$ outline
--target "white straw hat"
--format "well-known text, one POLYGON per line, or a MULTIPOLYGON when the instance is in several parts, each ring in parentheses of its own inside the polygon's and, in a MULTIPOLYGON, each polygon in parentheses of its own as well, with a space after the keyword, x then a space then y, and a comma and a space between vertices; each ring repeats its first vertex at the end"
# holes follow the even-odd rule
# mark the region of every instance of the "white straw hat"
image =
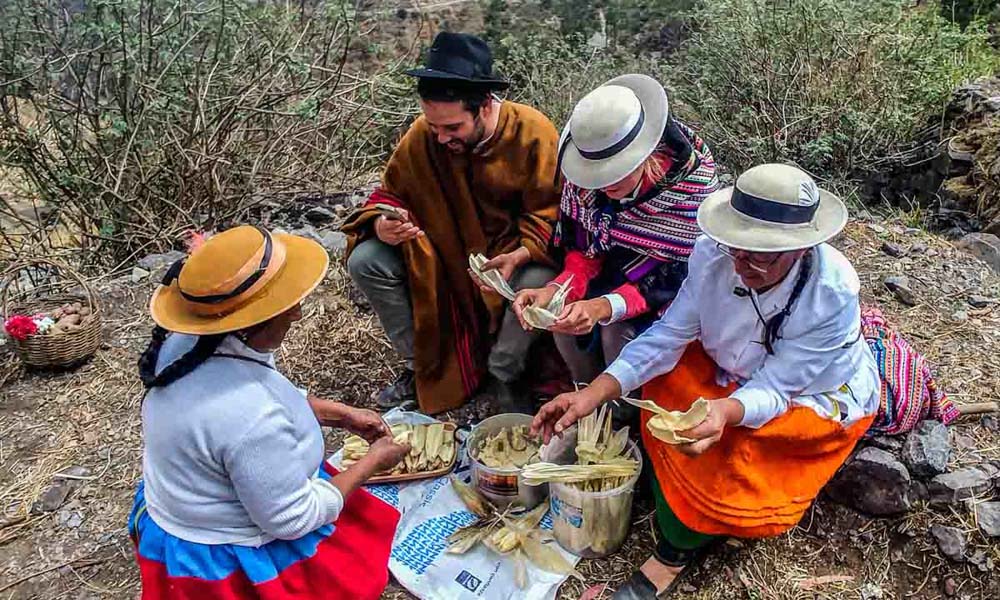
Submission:
POLYGON ((575 185, 585 189, 603 188, 622 180, 643 163, 659 144, 669 116, 667 95, 661 84, 651 77, 639 74, 629 74, 612 79, 588 94, 577 103, 560 139, 561 169, 566 178, 575 185))
POLYGON ((700 206, 697 219, 699 227, 716 242, 738 249, 760 252, 781 252, 813 247, 836 236, 847 224, 848 214, 845 204, 835 195, 819 188, 808 174, 793 166, 778 164, 762 164, 749 169, 738 177, 735 186, 716 191, 707 197, 700 206))

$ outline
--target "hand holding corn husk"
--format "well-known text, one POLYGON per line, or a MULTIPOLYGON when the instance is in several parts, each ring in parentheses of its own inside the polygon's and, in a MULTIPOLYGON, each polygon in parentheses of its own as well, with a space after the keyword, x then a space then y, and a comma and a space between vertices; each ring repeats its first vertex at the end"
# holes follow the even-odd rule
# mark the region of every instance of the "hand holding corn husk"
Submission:
POLYGON ((525 305, 523 300, 528 296, 522 296, 522 303, 515 303, 515 312, 519 314, 523 322, 537 329, 549 329, 555 324, 563 311, 565 303, 573 277, 571 275, 567 280, 558 286, 548 303, 544 306, 529 304, 525 305))
POLYGON ((721 438, 726 427, 740 424, 744 415, 744 408, 739 400, 732 398, 724 398, 710 401, 700 398, 686 411, 668 411, 649 401, 628 401, 633 404, 657 414, 647 424, 649 430, 654 436, 667 443, 676 444, 679 451, 689 455, 699 455, 711 447, 721 438))
MULTIPOLYGON (((515 294, 508 282, 506 278, 510 276, 510 272, 505 276, 501 271, 494 267, 488 268, 488 263, 495 262, 502 257, 495 257, 492 261, 487 259, 483 254, 470 254, 469 259, 470 271, 477 283, 494 291, 509 301, 514 301, 515 294)), ((509 271, 513 272, 512 267, 509 271)))
MULTIPOLYGON (((444 422, 427 425, 396 424, 391 426, 393 440, 397 443, 409 444, 409 450, 400 462, 386 472, 379 472, 378 475, 393 475, 419 473, 436 470, 450 465, 455 457, 455 442, 452 430, 446 428, 444 422)), ((360 460, 369 452, 369 444, 359 436, 351 435, 345 439, 342 465, 348 467, 360 460)))
POLYGON ((526 560, 543 570, 562 575, 571 575, 583 580, 581 576, 559 551, 550 544, 538 527, 548 508, 548 503, 544 502, 532 510, 520 515, 510 515, 508 509, 500 512, 475 489, 456 478, 452 478, 453 489, 470 511, 478 517, 475 522, 458 530, 448 538, 448 553, 464 554, 480 543, 498 554, 512 556, 515 562, 515 577, 517 585, 522 589, 527 586, 526 560))
POLYGON ((707 400, 700 398, 693 403, 688 411, 670 411, 648 400, 638 400, 624 397, 625 402, 642 409, 651 412, 655 415, 647 423, 647 428, 654 437, 669 444, 680 444, 694 442, 695 440, 681 436, 678 432, 689 430, 698 425, 705 420, 709 412, 709 405, 707 400))

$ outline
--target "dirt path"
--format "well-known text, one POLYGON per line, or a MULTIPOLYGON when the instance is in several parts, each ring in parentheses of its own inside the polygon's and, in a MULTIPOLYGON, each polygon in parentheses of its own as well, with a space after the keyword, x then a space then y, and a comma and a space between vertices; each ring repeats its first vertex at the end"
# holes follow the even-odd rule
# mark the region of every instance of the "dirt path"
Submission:
MULTIPOLYGON (((141 444, 138 411, 141 390, 133 368, 151 325, 144 312, 152 284, 125 281, 105 285, 101 292, 108 313, 107 342, 90 364, 67 374, 35 374, 22 371, 7 347, 0 347, 0 535, 0 598, 134 598, 138 590, 138 579, 124 525, 141 469, 141 444), (58 511, 38 516, 28 516, 28 508, 56 474, 74 466, 87 467, 89 474, 58 511)), ((823 499, 790 534, 762 542, 734 542, 721 547, 685 584, 683 595, 694 598, 940 598, 950 577, 959 598, 1000 598, 1000 568, 985 574, 973 565, 947 562, 926 533, 929 523, 946 521, 967 531, 971 550, 979 547, 1000 565, 1000 544, 985 541, 963 511, 933 511, 924 506, 903 518, 871 520, 823 499)), ((877 300, 903 331, 937 365, 942 384, 958 402, 1000 400, 1000 281, 986 267, 951 248, 948 243, 922 233, 905 231, 902 224, 875 226, 855 223, 837 244, 856 262, 868 301, 877 300), (904 308, 881 285, 888 274, 907 274, 918 297, 918 306, 904 308), (906 248, 922 243, 927 250, 894 259, 880 249, 886 241, 906 248), (972 293, 994 299, 988 308, 974 309, 965 300, 972 293)), ((306 306, 306 316, 280 354, 281 367, 295 382, 323 395, 363 404, 374 390, 391 378, 394 360, 373 316, 362 311, 349 299, 348 282, 338 267, 306 306)), ((563 598, 577 598, 587 585, 622 582, 650 550, 651 507, 638 504, 631 533, 623 552, 605 560, 580 563, 586 586, 571 580, 562 589, 563 598)), ((955 466, 1000 458, 1000 434, 989 431, 973 417, 952 428, 955 466)), ((405 592, 391 586, 385 597, 405 597, 405 592)))

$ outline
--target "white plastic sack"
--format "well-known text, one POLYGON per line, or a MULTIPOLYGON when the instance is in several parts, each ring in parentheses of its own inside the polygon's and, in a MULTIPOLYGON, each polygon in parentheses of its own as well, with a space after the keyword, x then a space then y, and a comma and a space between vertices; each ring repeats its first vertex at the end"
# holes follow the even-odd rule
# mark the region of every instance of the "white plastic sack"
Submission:
MULTIPOLYGON (((531 600, 547 600, 555 598, 558 589, 567 577, 544 571, 527 562, 527 586, 521 590, 515 582, 515 565, 512 559, 493 552, 478 544, 465 555, 446 554, 447 538, 459 528, 476 520, 454 491, 448 476, 413 482, 367 486, 368 491, 397 508, 402 515, 394 539, 388 568, 404 588, 423 600, 453 600, 478 598, 501 600, 520 598, 531 600)), ((386 422, 433 423, 434 419, 425 415, 394 410, 385 415, 386 422)), ((469 460, 461 437, 455 475, 468 483, 471 479, 469 460)), ((547 513, 541 523, 541 529, 552 530, 551 514, 547 513)), ((575 566, 580 559, 562 550, 552 541, 553 545, 575 566)), ((337 452, 329 461, 337 467, 340 463, 341 453, 337 452)))

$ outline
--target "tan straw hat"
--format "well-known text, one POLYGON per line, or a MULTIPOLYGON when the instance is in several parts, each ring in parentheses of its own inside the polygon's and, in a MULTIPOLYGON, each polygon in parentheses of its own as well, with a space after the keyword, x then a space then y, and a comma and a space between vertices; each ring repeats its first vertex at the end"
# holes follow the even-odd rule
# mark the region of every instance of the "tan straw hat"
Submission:
POLYGON ((169 331, 199 335, 218 334, 236 331, 264 322, 289 310, 314 290, 324 277, 328 267, 329 258, 322 246, 312 240, 287 234, 271 234, 256 227, 243 225, 220 233, 210 238, 187 258, 172 267, 152 297, 150 311, 155 322, 169 331))
POLYGON ((596 189, 606 187, 623 179, 640 166, 659 144, 669 116, 667 95, 661 84, 647 75, 629 74, 612 79, 588 94, 577 103, 570 118, 561 135, 560 150, 562 172, 569 181, 583 189, 596 189))
POLYGON ((700 206, 697 219, 700 228, 716 242, 738 249, 760 252, 781 252, 813 247, 837 235, 847 223, 848 213, 845 204, 835 195, 819 188, 808 174, 794 166, 778 164, 762 164, 747 170, 738 177, 735 186, 716 191, 707 197, 700 206))

